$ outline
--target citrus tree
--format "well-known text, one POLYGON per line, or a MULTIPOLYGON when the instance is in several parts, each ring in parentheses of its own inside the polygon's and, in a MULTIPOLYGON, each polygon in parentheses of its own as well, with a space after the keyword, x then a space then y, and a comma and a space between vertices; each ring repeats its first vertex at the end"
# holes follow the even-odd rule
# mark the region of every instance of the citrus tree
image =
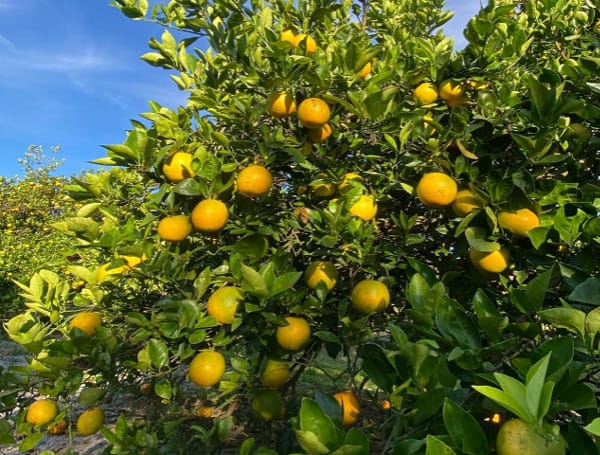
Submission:
MULTIPOLYGON (((129 411, 100 429, 117 453, 189 453, 192 449, 218 452, 234 447, 241 453, 546 454, 597 454, 598 305, 600 292, 597 255, 600 236, 598 175, 600 72, 599 3, 593 0, 490 1, 466 26, 466 49, 457 52, 440 28, 451 16, 440 0, 402 0, 198 1, 176 0, 150 7, 145 0, 116 0, 111 3, 132 19, 155 21, 166 28, 142 59, 165 70, 188 97, 186 104, 173 110, 152 102, 140 121, 134 120, 123 144, 106 145, 107 154, 95 162, 115 169, 81 178, 67 189, 83 205, 75 216, 55 227, 73 236, 82 252, 93 251, 101 258, 94 266, 70 266, 69 271, 84 283, 74 292, 59 274, 45 270, 21 286, 28 309, 5 324, 8 334, 27 348, 38 394, 59 402, 50 424, 66 417, 69 423, 86 407, 94 409, 93 431, 102 426, 102 409, 116 393, 142 394, 144 419, 129 411)), ((10 418, 22 448, 32 448, 41 438, 45 423, 30 420, 24 407, 10 418)))

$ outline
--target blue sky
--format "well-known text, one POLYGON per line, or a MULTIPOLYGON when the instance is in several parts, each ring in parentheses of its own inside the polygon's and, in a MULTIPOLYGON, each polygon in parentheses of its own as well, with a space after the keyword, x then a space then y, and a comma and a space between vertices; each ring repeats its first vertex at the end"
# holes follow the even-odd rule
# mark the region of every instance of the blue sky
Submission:
MULTIPOLYGON (((66 161, 59 169, 59 173, 67 175, 92 167, 87 161, 105 155, 101 144, 122 143, 132 118, 139 118, 139 113, 147 111, 148 101, 153 100, 172 108, 184 101, 184 95, 177 89, 166 71, 152 67, 138 58, 148 50, 147 45, 150 36, 159 36, 162 30, 158 25, 128 19, 115 8, 109 6, 109 0, 0 0, 0 151, 2 158, 0 175, 13 176, 22 173, 18 161, 32 144, 44 146, 45 151, 58 144, 62 147, 57 157, 66 161)), ((480 0, 447 0, 446 6, 457 14, 446 28, 447 35, 454 36, 459 47, 463 44, 462 31, 467 21, 480 7, 480 0)))

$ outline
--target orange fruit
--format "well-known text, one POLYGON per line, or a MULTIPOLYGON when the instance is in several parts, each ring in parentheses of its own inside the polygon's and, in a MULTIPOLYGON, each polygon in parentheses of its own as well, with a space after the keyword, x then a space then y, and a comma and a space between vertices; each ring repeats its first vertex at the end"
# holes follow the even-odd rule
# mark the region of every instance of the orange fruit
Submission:
POLYGON ((216 290, 208 299, 206 310, 209 315, 215 317, 218 322, 224 324, 231 324, 235 317, 239 304, 243 299, 243 293, 241 289, 233 286, 225 286, 216 290))
POLYGON ((272 175, 268 169, 260 165, 251 165, 241 170, 237 178, 236 183, 237 189, 240 194, 250 197, 257 197, 266 195, 272 187, 273 181, 272 175))
POLYGON ((52 421, 58 415, 58 407, 55 401, 50 399, 39 399, 35 401, 28 407, 26 415, 26 421, 34 425, 39 426, 44 425, 52 421))
POLYGON ((442 207, 451 204, 456 198, 458 190, 457 184, 453 178, 443 173, 437 172, 432 172, 424 175, 420 180, 416 188, 416 192, 417 196, 423 204, 429 207, 442 207))
POLYGON ((174 242, 178 242, 184 240, 192 231, 193 227, 188 215, 172 215, 161 219, 158 224, 157 230, 160 238, 162 240, 174 242))
POLYGON ((360 218, 364 221, 368 221, 372 220, 375 216, 377 212, 377 205, 375 201, 371 196, 365 195, 361 195, 358 200, 350 208, 350 212, 351 214, 360 218))
POLYGON ((478 193, 474 191, 469 188, 465 188, 458 191, 454 200, 452 203, 452 209, 457 216, 465 216, 471 213, 474 209, 481 208, 485 207, 486 202, 478 193))
POLYGON ((329 292, 332 290, 336 283, 338 278, 338 272, 332 263, 325 261, 318 261, 310 264, 305 271, 304 276, 306 283, 311 289, 315 289, 319 283, 323 282, 329 292))
POLYGON ((128 265, 123 265, 118 267, 108 268, 111 263, 105 263, 100 266, 97 271, 97 280, 100 284, 108 278, 106 277, 113 277, 122 273, 129 269, 128 265))
POLYGON ((500 250, 491 252, 481 252, 471 247, 469 254, 470 259, 474 266, 481 270, 493 273, 501 273, 508 267, 509 263, 510 251, 506 248, 501 248, 500 250))
POLYGON ((344 174, 341 179, 338 186, 338 191, 340 195, 344 195, 357 186, 349 182, 353 181, 361 183, 364 179, 357 173, 350 172, 344 174))
POLYGON ((81 330, 90 336, 95 336, 96 328, 101 325, 102 321, 102 317, 100 313, 87 311, 82 312, 74 316, 69 325, 70 330, 77 328, 81 330))
POLYGON ((371 74, 372 70, 372 64, 373 63, 369 62, 362 67, 359 73, 359 77, 364 80, 365 78, 366 80, 367 76, 371 74))
POLYGON ((499 455, 564 455, 566 452, 566 443, 564 439, 561 435, 556 436, 551 434, 551 430, 546 427, 546 434, 541 433, 529 423, 517 418, 513 418, 504 423, 499 430, 496 439, 496 453, 499 455))
POLYGON ((413 98, 414 98, 423 104, 430 104, 436 101, 438 97, 438 92, 437 88, 433 83, 429 82, 423 82, 413 89, 413 98))
POLYGON ((305 33, 301 33, 294 36, 292 44, 293 48, 299 48, 303 42, 306 49, 307 54, 312 54, 316 52, 317 46, 317 42, 313 37, 305 33))
POLYGON ((275 117, 279 118, 283 118, 288 117, 296 111, 296 103, 294 98, 292 94, 288 92, 284 91, 277 91, 268 96, 267 102, 267 111, 275 117))
POLYGON ((212 417, 213 413, 213 408, 208 406, 200 406, 196 411, 196 416, 208 419, 212 417))
POLYGON ((268 359, 260 375, 261 383, 266 387, 278 388, 284 385, 290 377, 290 371, 289 364, 285 361, 273 359, 268 359))
POLYGON ((190 380, 196 384, 203 387, 210 387, 218 383, 222 378, 225 372, 226 365, 224 356, 218 352, 209 350, 204 350, 197 354, 193 359, 190 365, 188 375, 190 380))
POLYGON ((311 334, 311 328, 308 322, 300 317, 289 316, 285 317, 287 325, 283 326, 279 326, 276 330, 276 339, 279 345, 284 349, 292 351, 298 351, 305 347, 309 342, 311 334))
POLYGON ((380 401, 379 405, 381 409, 386 411, 391 409, 391 403, 389 400, 385 399, 380 401))
POLYGON ((294 39, 296 35, 296 33, 293 29, 289 28, 283 29, 280 35, 280 40, 283 41, 287 42, 293 45, 294 47, 294 39))
POLYGON ((199 231, 208 233, 212 232, 216 232, 222 229, 225 225, 228 219, 228 210, 226 205, 222 201, 214 199, 205 199, 197 204, 192 211, 191 216, 191 220, 194 227, 199 231))
POLYGON ((282 404, 281 396, 279 392, 275 390, 260 390, 255 395, 251 403, 252 411, 259 417, 265 421, 269 421, 280 415, 282 404))
POLYGON ((447 101, 453 101, 462 99, 465 90, 464 86, 461 82, 457 82, 450 80, 445 80, 440 84, 439 89, 439 96, 443 99, 447 101))
POLYGON ((83 435, 90 435, 95 433, 99 431, 103 424, 105 419, 103 410, 99 407, 93 407, 82 412, 78 418, 76 423, 76 427, 78 432, 83 435))
POLYGON ((320 128, 329 122, 331 116, 331 112, 328 104, 320 98, 312 97, 302 101, 298 107, 297 113, 298 119, 306 128, 313 129, 320 128))
POLYGON ((517 236, 526 237, 529 230, 539 226, 540 222, 539 218, 535 212, 527 208, 523 208, 513 211, 505 211, 498 213, 497 220, 500 227, 507 230, 517 236))
POLYGON ((68 425, 66 419, 62 419, 57 422, 48 426, 47 433, 51 435, 58 435, 63 434, 66 430, 68 425))
POLYGON ((354 425, 358 421, 360 413, 359 403, 357 397, 349 390, 345 390, 336 393, 333 395, 334 399, 338 402, 342 409, 342 422, 344 426, 349 426, 354 425))
POLYGON ((369 314, 384 311, 388 306, 390 302, 390 296, 389 291, 386 285, 380 281, 369 279, 365 279, 356 284, 352 290, 351 299, 353 307, 363 314, 369 314))
POLYGON ((308 133, 308 137, 311 143, 323 143, 333 132, 333 128, 330 123, 326 123, 326 124, 319 128, 309 129, 308 133))
POLYGON ((193 177, 195 173, 192 168, 192 161, 193 157, 191 154, 183 152, 175 152, 168 157, 162 168, 163 173, 168 180, 172 182, 179 182, 189 177, 193 177))

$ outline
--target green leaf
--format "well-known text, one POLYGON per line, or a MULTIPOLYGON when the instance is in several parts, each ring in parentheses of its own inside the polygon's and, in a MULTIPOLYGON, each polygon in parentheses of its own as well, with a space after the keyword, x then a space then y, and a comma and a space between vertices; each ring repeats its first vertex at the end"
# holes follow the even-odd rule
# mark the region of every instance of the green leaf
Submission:
POLYGON ((573 337, 569 336, 563 336, 552 338, 546 341, 537 347, 532 356, 534 360, 540 359, 545 356, 551 356, 546 374, 546 379, 553 381, 557 384, 564 374, 570 367, 574 357, 575 351, 575 345, 573 337))
POLYGON ((295 432, 298 443, 307 455, 325 455, 330 453, 329 448, 323 444, 313 432, 305 430, 296 430, 295 432))
POLYGON ((269 243, 265 237, 257 233, 253 233, 246 236, 237 241, 233 248, 242 258, 251 262, 255 262, 263 258, 267 254, 269 247, 269 243))
POLYGON ((508 326, 509 320, 507 316, 502 316, 494 304, 485 293, 482 289, 477 289, 473 298, 472 303, 478 322, 479 326, 488 337, 492 340, 497 340, 504 329, 508 326))
POLYGON ((99 400, 101 399, 105 392, 103 389, 97 388, 85 388, 80 394, 77 400, 79 404, 85 407, 90 407, 96 405, 99 400))
POLYGON ((173 388, 170 381, 167 379, 162 379, 154 383, 154 391, 157 396, 165 400, 170 400, 172 396, 173 392, 173 388))
POLYGON ((169 359, 169 351, 167 345, 160 339, 153 338, 148 341, 146 346, 149 356, 151 363, 155 368, 160 369, 168 365, 169 359))
POLYGON ((332 450, 339 446, 341 437, 339 430, 335 425, 332 420, 321 408, 315 400, 305 397, 302 399, 299 416, 299 421, 300 429, 311 433, 315 435, 316 439, 330 450, 332 450))
POLYGON ((576 287, 568 297, 568 299, 572 301, 595 305, 600 304, 598 297, 600 294, 600 278, 594 277, 590 277, 576 287))
POLYGON ((575 422, 571 420, 568 424, 567 443, 569 449, 569 453, 580 455, 599 455, 600 453, 598 448, 592 438, 575 422))
POLYGON ((456 452, 450 447, 443 442, 443 441, 432 435, 427 435, 426 442, 427 446, 425 455, 456 455, 456 452))
POLYGON ((19 448, 21 452, 27 452, 34 449, 41 441, 44 437, 46 433, 39 431, 33 433, 29 435, 19 444, 19 448))
POLYGON ((399 383, 400 379, 398 373, 386 356, 385 352, 382 347, 374 343, 367 343, 360 346, 358 352, 358 356, 363 362, 362 369, 374 384, 383 390, 391 393, 395 385, 399 383))
MULTIPOLYGON (((527 408, 525 406, 525 386, 521 383, 509 377, 509 378, 518 383, 509 386, 507 391, 499 389, 495 387, 487 386, 472 386, 478 392, 502 406, 514 414, 527 422, 534 423, 529 415, 527 408)), ((497 378, 501 375, 508 377, 508 376, 497 373, 493 375, 497 378)))
POLYGON ((472 350, 478 350, 481 346, 481 338, 478 329, 475 324, 467 315, 464 311, 452 305, 439 305, 438 310, 435 314, 435 321, 438 328, 445 337, 455 341, 457 345, 465 349, 472 350))
POLYGON ((273 296, 292 288, 298 281, 302 277, 302 272, 289 272, 276 277, 274 280, 270 295, 273 296))
POLYGON ((597 417, 589 424, 584 427, 585 430, 593 434, 593 435, 600 436, 600 417, 597 417))
POLYGON ((256 296, 264 298, 269 296, 269 292, 266 281, 260 273, 254 269, 242 263, 241 266, 241 270, 244 281, 242 284, 242 289, 247 292, 256 296))
POLYGON ((446 398, 443 408, 443 417, 446 428, 453 441, 454 445, 461 449, 465 454, 474 455, 489 455, 486 436, 476 419, 470 414, 457 404, 446 398))
POLYGON ((550 359, 550 354, 548 354, 532 366, 529 370, 526 376, 525 396, 527 408, 531 416, 533 416, 536 422, 540 423, 544 415, 540 415, 540 402, 544 403, 548 401, 547 397, 543 397, 543 393, 548 391, 544 387, 547 369, 550 359))
POLYGON ((484 252, 490 252, 499 251, 501 247, 499 243, 494 241, 487 241, 487 232, 485 229, 478 227, 468 227, 465 231, 465 236, 469 246, 479 251, 484 252))
POLYGON ((586 315, 583 311, 571 308, 557 307, 539 311, 538 315, 540 318, 549 322, 557 328, 563 328, 582 337, 584 336, 586 315))
POLYGON ((0 445, 9 444, 14 444, 15 442, 11 426, 3 417, 0 421, 0 445))
POLYGON ((369 449, 370 447, 369 437, 366 433, 359 429, 354 427, 349 429, 344 439, 344 444, 354 446, 360 450, 350 452, 357 455, 369 455, 370 451, 369 449))

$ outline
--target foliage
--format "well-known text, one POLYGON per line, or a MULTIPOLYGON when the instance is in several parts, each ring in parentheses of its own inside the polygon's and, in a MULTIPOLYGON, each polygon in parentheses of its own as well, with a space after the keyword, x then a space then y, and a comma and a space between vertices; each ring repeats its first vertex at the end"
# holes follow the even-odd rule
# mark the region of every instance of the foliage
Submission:
MULTIPOLYGON (((123 144, 106 145, 107 155, 95 161, 115 168, 78 179, 66 189, 85 206, 56 227, 74 237, 81 250, 97 252, 98 264, 70 266, 67 270, 84 283, 74 291, 59 274, 41 270, 22 288, 27 310, 6 324, 7 334, 27 348, 38 392, 65 401, 92 388, 109 392, 147 390, 146 422, 120 417, 114 430, 102 430, 119 454, 134 444, 148 453, 218 452, 226 447, 239 447, 242 453, 361 453, 485 455, 493 451, 498 419, 526 409, 532 421, 544 417, 558 426, 574 454, 598 454, 598 448, 587 432, 597 433, 598 296, 600 96, 600 12, 597 0, 490 1, 467 25, 468 46, 458 53, 439 29, 450 17, 441 0, 386 0, 214 1, 173 0, 149 8, 146 0, 114 0, 113 4, 129 17, 155 21, 167 27, 160 38, 152 38, 144 61, 170 71, 177 86, 189 94, 187 104, 172 111, 152 101, 142 121, 134 120, 123 144), (155 229, 163 217, 190 213, 202 199, 221 199, 229 210, 224 229, 210 233, 195 232, 178 242, 161 241, 155 229), (295 114, 274 117, 267 111, 272 92, 292 93, 297 104, 309 97, 325 99, 331 109, 332 135, 314 144, 295 114), (449 206, 426 207, 414 192, 423 174, 441 171, 482 198, 470 212, 458 217, 449 206), (288 361, 291 377, 282 388, 284 418, 263 423, 249 411, 253 397, 263 389, 259 374, 269 358, 288 361), (357 428, 341 429, 333 393, 347 387, 358 393, 363 409, 370 409, 368 397, 383 395, 391 402, 392 412, 375 411, 375 431, 366 416, 357 428), (226 373, 215 387, 195 387, 186 377, 186 367, 198 352, 205 349, 220 351, 227 360, 226 373), (379 314, 361 314, 351 306, 352 288, 364 279, 380 280, 390 290, 390 305, 379 314), (218 322, 205 311, 208 298, 224 284, 241 288, 244 297, 231 324, 218 322), (277 346, 275 333, 290 315, 304 318, 311 325, 311 342, 294 353, 277 346), (251 163, 267 167, 274 186, 266 196, 252 198, 237 192, 236 175, 251 163), (529 208, 541 222, 521 237, 498 225, 498 213, 529 208), (500 273, 482 272, 469 261, 469 248, 482 252, 510 251, 510 266, 500 273), (308 286, 301 275, 315 261, 330 261, 338 272, 335 285, 308 286), (164 176, 163 165, 175 151, 193 154, 190 176, 176 183, 164 176), (92 336, 68 326, 75 312, 101 311, 103 323, 92 336), (446 87, 441 98, 425 105, 411 95, 415 86, 426 81, 446 87), (377 203, 377 217, 368 221, 353 215, 352 206, 367 194, 377 203), (283 40, 281 33, 289 29, 315 37, 317 50, 306 49, 307 40, 283 40), (303 382, 325 356, 320 392, 303 382), (345 181, 343 192, 314 194, 311 188, 345 181), (348 367, 335 374, 326 365, 343 359, 348 367), (218 409, 210 418, 196 413, 199 406, 218 409), (369 61, 373 72, 363 79, 359 72, 369 61), (488 391, 504 409, 475 391, 488 391)), ((36 437, 38 429, 22 426, 22 409, 14 417, 22 442, 36 437)), ((87 407, 104 400, 101 393, 87 407)))

